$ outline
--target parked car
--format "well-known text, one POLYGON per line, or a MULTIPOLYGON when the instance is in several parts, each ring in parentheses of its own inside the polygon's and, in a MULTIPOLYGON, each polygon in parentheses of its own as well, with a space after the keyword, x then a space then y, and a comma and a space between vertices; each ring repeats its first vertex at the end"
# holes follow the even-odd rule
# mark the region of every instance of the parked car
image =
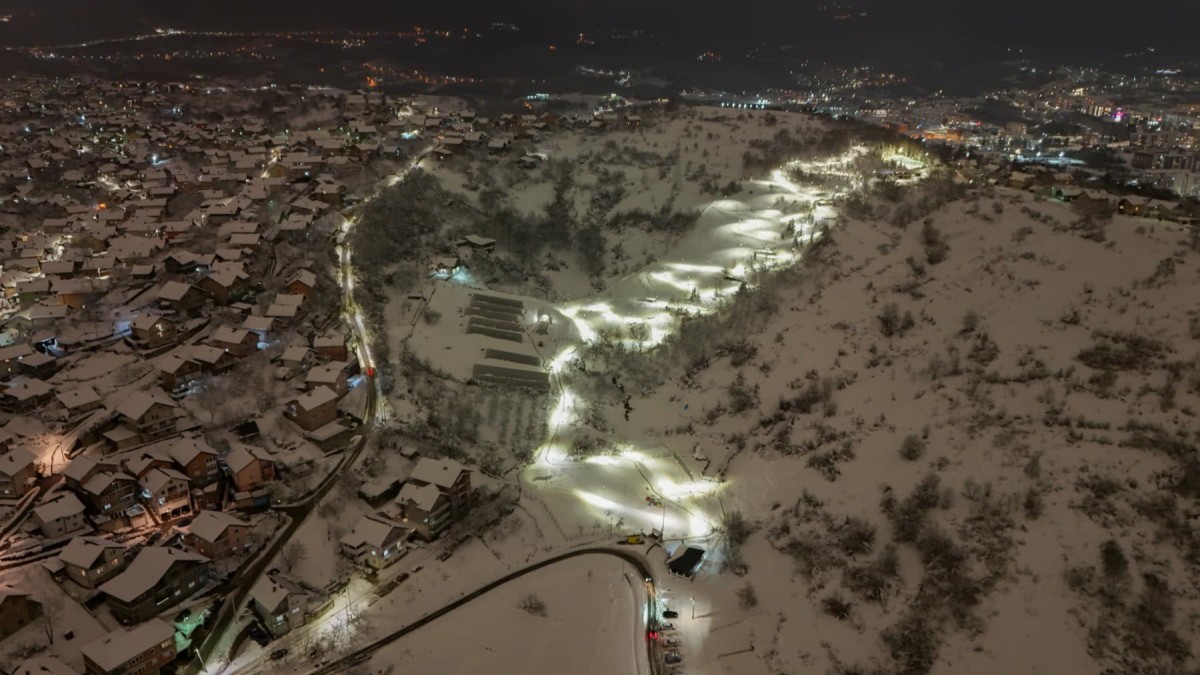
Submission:
POLYGON ((283 648, 272 651, 270 655, 270 659, 274 661, 280 660, 287 655, 289 650, 286 648, 283 648))
POLYGON ((676 627, 672 623, 668 622, 663 622, 658 626, 658 630, 663 631, 667 631, 672 630, 676 627))
POLYGON ((678 664, 682 662, 682 656, 677 652, 670 652, 665 655, 664 660, 665 664, 678 664))
POLYGON ((662 617, 670 619, 678 618, 678 612, 673 610, 666 610, 662 612, 662 617))
POLYGON ((249 631, 249 637, 261 646, 265 647, 270 641, 270 637, 266 632, 266 631, 257 625, 254 625, 249 631))
POLYGON ((669 647, 677 647, 681 645, 681 640, 676 637, 672 637, 665 640, 664 644, 669 647))

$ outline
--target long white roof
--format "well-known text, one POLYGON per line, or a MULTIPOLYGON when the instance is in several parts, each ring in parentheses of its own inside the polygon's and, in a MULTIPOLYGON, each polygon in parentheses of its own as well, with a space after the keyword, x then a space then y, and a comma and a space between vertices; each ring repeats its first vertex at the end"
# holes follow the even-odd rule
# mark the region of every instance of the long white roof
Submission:
POLYGON ((113 671, 131 659, 169 640, 173 640, 174 627, 156 617, 131 629, 119 629, 83 647, 82 652, 85 657, 106 671, 113 671))
POLYGON ((129 602, 142 595, 154 587, 176 562, 196 562, 203 563, 209 560, 204 556, 171 548, 159 547, 147 547, 141 551, 126 570, 100 587, 104 593, 125 602, 129 602))

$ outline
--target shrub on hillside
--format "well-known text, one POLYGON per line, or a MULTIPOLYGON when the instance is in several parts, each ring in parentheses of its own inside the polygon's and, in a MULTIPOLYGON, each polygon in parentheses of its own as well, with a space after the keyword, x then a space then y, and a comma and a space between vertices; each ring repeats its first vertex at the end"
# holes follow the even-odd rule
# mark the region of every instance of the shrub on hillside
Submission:
POLYGON ((915 461, 922 456, 926 448, 925 442, 915 434, 909 434, 903 441, 900 448, 900 454, 903 459, 910 461, 915 461))

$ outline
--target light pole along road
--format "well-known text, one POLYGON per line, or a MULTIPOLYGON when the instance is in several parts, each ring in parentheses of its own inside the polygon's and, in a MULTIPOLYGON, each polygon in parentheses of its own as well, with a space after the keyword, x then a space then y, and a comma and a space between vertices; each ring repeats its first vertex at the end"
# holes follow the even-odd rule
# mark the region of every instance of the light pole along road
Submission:
MULTIPOLYGON (((347 235, 357 220, 357 215, 353 220, 347 219, 336 234, 337 248, 339 252, 339 274, 343 297, 343 310, 354 332, 358 348, 360 363, 369 369, 371 384, 368 392, 366 409, 359 439, 344 454, 342 460, 306 498, 297 503, 274 509, 289 516, 290 522, 265 550, 261 551, 251 565, 239 573, 232 581, 232 587, 226 592, 212 630, 196 649, 196 656, 183 670, 184 675, 194 675, 205 671, 219 646, 228 641, 226 633, 234 623, 240 608, 250 590, 278 552, 297 531, 341 474, 355 463, 366 444, 372 428, 386 409, 386 400, 375 372, 375 367, 361 312, 353 298, 354 278, 347 235)), ((385 188, 395 185, 406 178, 433 149, 432 145, 423 149, 403 171, 388 178, 366 201, 373 199, 385 188)))
MULTIPOLYGON (((510 573, 485 585, 438 609, 330 663, 311 671, 311 675, 328 675, 340 672, 367 659, 380 649, 480 597, 498 588, 548 566, 570 559, 587 555, 604 555, 616 557, 635 568, 645 581, 649 604, 648 613, 651 626, 640 626, 638 632, 646 644, 646 655, 651 675, 658 675, 662 672, 656 640, 649 639, 647 632, 660 624, 656 588, 649 565, 643 557, 627 551, 601 547, 580 549, 546 559, 510 573)), ((634 608, 635 616, 640 615, 641 608, 635 603, 634 608)))

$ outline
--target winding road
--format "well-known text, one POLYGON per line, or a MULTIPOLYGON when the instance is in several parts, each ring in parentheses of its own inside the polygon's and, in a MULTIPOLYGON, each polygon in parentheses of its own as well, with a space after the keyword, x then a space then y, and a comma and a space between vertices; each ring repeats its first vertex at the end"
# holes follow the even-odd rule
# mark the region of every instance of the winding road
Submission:
MULTIPOLYGON (((479 588, 407 625, 400 628, 331 663, 311 671, 312 675, 324 675, 338 672, 369 657, 383 647, 413 632, 439 618, 494 590, 544 568, 563 561, 587 555, 603 555, 615 557, 635 568, 645 581, 650 604, 649 617, 658 617, 655 586, 649 565, 645 558, 628 551, 599 547, 585 548, 548 558, 510 573, 479 588)), ((660 671, 655 641, 646 640, 647 656, 651 672, 656 674, 660 671)))

